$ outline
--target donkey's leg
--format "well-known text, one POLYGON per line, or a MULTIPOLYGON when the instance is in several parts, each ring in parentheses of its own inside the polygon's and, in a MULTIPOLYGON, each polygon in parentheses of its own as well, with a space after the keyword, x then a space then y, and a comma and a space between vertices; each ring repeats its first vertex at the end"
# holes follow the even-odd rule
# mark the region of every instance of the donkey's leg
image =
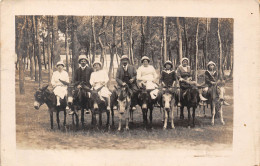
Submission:
POLYGON ((181 106, 180 109, 180 119, 184 119, 184 115, 183 110, 184 110, 184 106, 181 106))
POLYGON ((167 128, 167 124, 168 114, 166 110, 167 109, 163 109, 164 115, 164 123, 163 130, 166 130, 167 128))
POLYGON ((150 114, 149 118, 150 122, 150 127, 153 128, 152 126, 152 122, 153 116, 152 117, 153 113, 153 108, 150 108, 150 114))
POLYGON ((204 117, 206 117, 206 113, 205 111, 206 107, 205 109, 206 106, 203 106, 204 117))
MULTIPOLYGON (((74 114, 76 118, 76 128, 79 129, 79 115, 77 110, 74 114)), ((75 110, 76 110, 76 109, 75 108, 75 110)))
POLYGON ((190 107, 187 107, 188 115, 188 128, 190 128, 190 122, 191 116, 190 111, 190 107))
POLYGON ((220 118, 222 125, 225 125, 225 123, 223 119, 223 114, 222 105, 220 105, 219 112, 220 114, 220 118))
POLYGON ((133 123, 133 110, 134 109, 130 108, 130 122, 133 123))
POLYGON ((197 108, 193 107, 193 111, 192 115, 193 119, 193 125, 195 128, 195 113, 196 109, 197 108))
POLYGON ((57 110, 56 114, 56 118, 58 126, 59 131, 60 129, 60 122, 59 115, 59 111, 57 110))
POLYGON ((50 116, 51 129, 53 129, 53 112, 49 110, 50 116))
POLYGON ((126 131, 130 130, 129 129, 129 119, 130 117, 129 113, 132 108, 131 109, 129 105, 127 109, 126 109, 124 114, 126 122, 126 131))
POLYGON ((64 109, 64 119, 63 126, 66 127, 66 109, 64 109))
POLYGON ((175 128, 174 123, 174 109, 173 105, 170 109, 171 113, 170 111, 171 115, 170 119, 171 121, 171 128, 174 129, 175 128))
POLYGON ((99 116, 99 125, 101 128, 102 124, 102 113, 100 111, 99 116))
POLYGON ((119 114, 119 122, 118 131, 122 130, 121 129, 122 118, 122 114, 120 112, 119 114))
POLYGON ((212 102, 211 107, 212 116, 211 125, 214 125, 215 111, 215 104, 216 103, 212 102))
POLYGON ((108 110, 106 111, 107 117, 106 127, 108 127, 109 129, 110 123, 110 115, 111 109, 110 111, 108 110))
POLYGON ((84 108, 81 108, 81 121, 82 127, 84 130, 84 108))

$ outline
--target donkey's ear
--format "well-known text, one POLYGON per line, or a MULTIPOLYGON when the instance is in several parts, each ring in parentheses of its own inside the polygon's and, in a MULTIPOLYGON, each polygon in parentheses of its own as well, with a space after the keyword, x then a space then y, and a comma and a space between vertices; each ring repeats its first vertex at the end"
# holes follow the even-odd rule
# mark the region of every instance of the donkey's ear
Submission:
POLYGON ((115 84, 114 87, 117 91, 118 89, 116 85, 115 84))
POLYGON ((49 85, 45 85, 47 86, 43 86, 41 89, 42 91, 43 89, 43 91, 47 89, 49 85))

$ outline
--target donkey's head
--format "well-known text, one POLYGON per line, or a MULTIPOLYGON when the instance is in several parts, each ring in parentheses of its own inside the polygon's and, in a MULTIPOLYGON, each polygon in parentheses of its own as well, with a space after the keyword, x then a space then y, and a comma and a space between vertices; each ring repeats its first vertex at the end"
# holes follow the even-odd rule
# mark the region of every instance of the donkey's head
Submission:
POLYGON ((49 85, 45 86, 41 88, 40 88, 37 90, 36 91, 34 95, 35 99, 34 103, 34 107, 37 111, 40 107, 40 106, 46 102, 46 92, 48 92, 48 86, 49 85))
POLYGON ((118 88, 116 87, 115 87, 117 92, 118 98, 118 107, 119 113, 124 113, 124 112, 128 107, 130 102, 130 98, 129 87, 127 86, 123 86, 118 88))
POLYGON ((173 98, 173 94, 171 92, 169 88, 163 88, 162 91, 163 92, 162 97, 162 104, 165 110, 169 111, 171 107, 171 103, 173 98))
POLYGON ((89 90, 89 91, 91 94, 91 99, 93 106, 94 111, 98 110, 99 108, 98 104, 99 104, 101 100, 99 95, 98 92, 105 86, 101 86, 101 87, 95 90, 96 89, 92 90, 89 90))
POLYGON ((146 89, 146 88, 142 83, 142 87, 140 87, 138 98, 139 102, 140 100, 142 110, 147 110, 149 101, 150 95, 146 89))
POLYGON ((224 99, 225 91, 225 87, 224 89, 225 85, 225 81, 223 80, 219 80, 216 85, 216 94, 220 101, 223 101, 224 99))

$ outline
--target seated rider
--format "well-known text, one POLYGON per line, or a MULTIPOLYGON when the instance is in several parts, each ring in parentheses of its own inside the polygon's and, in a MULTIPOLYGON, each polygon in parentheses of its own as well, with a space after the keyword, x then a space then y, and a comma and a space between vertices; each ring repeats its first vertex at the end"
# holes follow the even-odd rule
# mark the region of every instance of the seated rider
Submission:
MULTIPOLYGON (((207 70, 205 72, 205 85, 208 86, 204 88, 203 91, 207 93, 212 86, 216 84, 218 79, 218 75, 216 69, 216 64, 214 62, 210 61, 207 65, 207 70)), ((224 99, 223 104, 227 106, 231 104, 227 103, 224 99)))
MULTIPOLYGON (((78 59, 78 62, 80 66, 75 70, 74 75, 74 82, 76 90, 81 89, 79 88, 85 88, 85 86, 89 88, 91 88, 90 81, 89 83, 91 73, 93 72, 93 68, 92 68, 88 66, 89 62, 86 56, 87 55, 80 55, 78 59), (83 82, 84 84, 84 86, 82 87, 81 83, 83 82)), ((90 112, 90 106, 88 104, 90 103, 87 103, 87 107, 86 114, 89 114, 90 112)))
MULTIPOLYGON (((180 98, 184 97, 182 96, 184 91, 192 86, 196 86, 194 87, 200 86, 194 81, 192 81, 192 75, 191 70, 189 65, 188 67, 189 59, 187 58, 182 58, 181 63, 181 64, 177 69, 177 76, 179 80, 180 88, 179 92, 180 98)), ((200 104, 202 105, 202 102, 208 100, 202 96, 202 90, 200 89, 197 91, 199 92, 200 102, 201 100, 200 104)), ((179 101, 178 106, 181 106, 181 104, 179 101)))
MULTIPOLYGON (((63 69, 65 65, 63 65, 65 64, 61 61, 57 63, 56 66, 58 70, 54 72, 53 73, 51 81, 51 83, 54 89, 53 90, 54 94, 56 95, 57 101, 57 106, 60 106, 60 99, 64 99, 67 95, 67 86, 69 83, 69 77, 68 73, 64 70, 63 69)), ((66 108, 67 110, 69 109, 67 108, 66 108)))
POLYGON ((175 84, 176 79, 177 81, 177 77, 175 71, 173 70, 173 66, 172 62, 168 60, 168 62, 167 60, 164 64, 164 68, 166 69, 162 70, 161 75, 160 82, 161 80, 162 87, 173 87, 175 84))
POLYGON ((119 86, 123 86, 128 85, 129 89, 130 87, 132 99, 131 100, 131 106, 134 111, 137 108, 135 107, 137 104, 137 93, 138 89, 136 83, 136 75, 137 75, 135 67, 129 64, 129 59, 127 55, 123 55, 120 60, 121 61, 120 66, 117 70, 116 77, 116 81, 119 86))
POLYGON ((110 99, 111 93, 107 87, 107 84, 109 80, 108 73, 104 70, 102 69, 102 65, 100 61, 96 61, 93 63, 94 71, 91 75, 90 78, 90 83, 93 89, 95 89, 95 90, 103 86, 103 88, 99 91, 99 95, 105 99, 108 105, 107 106, 107 110, 110 110, 110 99))
POLYGON ((151 92, 150 94, 152 99, 155 99, 157 97, 159 90, 155 88, 158 88, 158 85, 156 83, 157 75, 155 69, 152 65, 149 65, 150 60, 149 57, 145 56, 143 56, 141 60, 142 65, 138 68, 137 73, 137 85, 140 87, 145 86, 147 90, 151 90, 151 92))

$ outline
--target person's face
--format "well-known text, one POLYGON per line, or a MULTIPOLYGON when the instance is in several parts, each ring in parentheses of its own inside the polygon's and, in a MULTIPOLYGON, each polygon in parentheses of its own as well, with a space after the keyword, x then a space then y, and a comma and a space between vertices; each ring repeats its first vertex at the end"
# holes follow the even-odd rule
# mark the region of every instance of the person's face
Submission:
POLYGON ((95 65, 93 66, 96 71, 99 71, 101 68, 100 64, 96 63, 97 64, 93 64, 95 65))
POLYGON ((214 70, 214 65, 212 63, 210 66, 209 64, 209 69, 212 70, 214 70))
POLYGON ((87 62, 85 59, 81 59, 83 60, 80 60, 80 63, 82 67, 86 66, 87 62))
POLYGON ((63 65, 58 65, 57 67, 59 72, 61 72, 63 69, 63 65))
POLYGON ((143 60, 143 64, 146 68, 149 64, 148 60, 143 60))
POLYGON ((171 69, 171 65, 170 64, 166 64, 166 68, 167 70, 171 69))
POLYGON ((187 60, 183 60, 182 63, 182 64, 185 68, 188 64, 188 61, 187 60))
POLYGON ((128 64, 128 60, 127 59, 123 59, 122 62, 123 66, 126 66, 128 64))

